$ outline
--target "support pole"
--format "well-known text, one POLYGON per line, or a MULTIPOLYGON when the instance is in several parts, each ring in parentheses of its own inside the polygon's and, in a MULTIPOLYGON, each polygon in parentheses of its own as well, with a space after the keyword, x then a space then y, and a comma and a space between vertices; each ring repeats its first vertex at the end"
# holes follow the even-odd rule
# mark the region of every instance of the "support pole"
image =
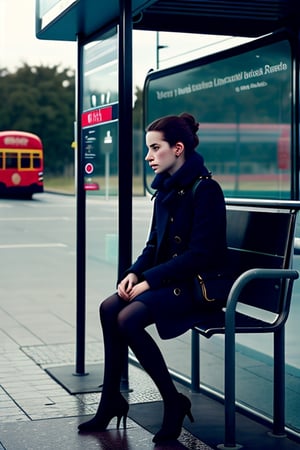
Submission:
POLYGON ((279 330, 274 333, 274 358, 273 395, 273 432, 274 436, 281 437, 286 437, 285 428, 285 328, 283 325, 279 330))
MULTIPOLYGON (((119 162, 119 228, 118 271, 118 278, 130 266, 132 258, 132 166, 133 162, 132 149, 132 101, 133 97, 132 92, 132 11, 131 0, 120 0, 120 16, 119 39, 119 127, 118 140, 119 162)), ((124 390, 128 385, 128 352, 125 353, 122 383, 124 390)))
POLYGON ((81 110, 81 89, 80 84, 83 80, 82 73, 82 60, 81 56, 82 48, 78 37, 77 46, 78 55, 77 60, 76 107, 77 125, 76 140, 77 138, 76 172, 76 370, 75 375, 85 375, 85 339, 86 305, 86 281, 85 277, 86 269, 86 196, 84 188, 84 153, 82 150, 81 139, 82 135, 81 126, 81 118, 79 113, 81 110))

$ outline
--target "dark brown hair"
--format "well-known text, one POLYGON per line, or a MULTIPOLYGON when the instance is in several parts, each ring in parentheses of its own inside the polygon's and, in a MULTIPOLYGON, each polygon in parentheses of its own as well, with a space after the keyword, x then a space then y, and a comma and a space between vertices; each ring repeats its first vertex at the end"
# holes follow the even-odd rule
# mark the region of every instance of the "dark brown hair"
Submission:
POLYGON ((199 124, 191 114, 183 113, 179 115, 171 115, 160 118, 154 121, 146 128, 146 132, 153 131, 163 132, 164 140, 168 142, 171 147, 173 146, 178 142, 183 142, 185 149, 185 156, 188 157, 195 149, 199 143, 199 139, 197 133, 198 132, 199 124))

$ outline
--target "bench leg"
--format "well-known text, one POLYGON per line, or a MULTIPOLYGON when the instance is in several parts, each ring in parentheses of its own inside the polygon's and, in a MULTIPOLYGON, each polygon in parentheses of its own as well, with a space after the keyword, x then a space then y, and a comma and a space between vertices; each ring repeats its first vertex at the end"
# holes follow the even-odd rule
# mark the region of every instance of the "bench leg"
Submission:
POLYGON ((242 445, 236 443, 235 402, 235 333, 233 325, 232 327, 228 327, 225 334, 225 355, 224 368, 225 384, 224 389, 225 429, 224 444, 217 445, 217 449, 228 450, 234 450, 241 449, 242 445))
POLYGON ((225 360, 224 362, 225 380, 224 392, 225 396, 225 437, 224 448, 236 448, 236 439, 235 432, 236 428, 235 417, 235 335, 234 328, 230 327, 225 334, 225 360))
POLYGON ((200 390, 200 337, 198 333, 194 330, 191 330, 191 387, 194 392, 199 392, 200 390))
POLYGON ((274 370, 273 393, 273 434, 277 436, 286 437, 285 428, 285 330, 283 325, 279 330, 274 333, 274 370))

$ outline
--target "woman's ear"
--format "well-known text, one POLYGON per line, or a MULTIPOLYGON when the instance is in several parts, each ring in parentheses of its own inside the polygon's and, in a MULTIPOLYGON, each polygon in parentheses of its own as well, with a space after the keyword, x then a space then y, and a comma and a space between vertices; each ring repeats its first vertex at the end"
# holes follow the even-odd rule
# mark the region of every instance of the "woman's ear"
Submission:
POLYGON ((177 142, 175 145, 175 155, 178 157, 183 153, 184 149, 184 144, 181 142, 177 142))

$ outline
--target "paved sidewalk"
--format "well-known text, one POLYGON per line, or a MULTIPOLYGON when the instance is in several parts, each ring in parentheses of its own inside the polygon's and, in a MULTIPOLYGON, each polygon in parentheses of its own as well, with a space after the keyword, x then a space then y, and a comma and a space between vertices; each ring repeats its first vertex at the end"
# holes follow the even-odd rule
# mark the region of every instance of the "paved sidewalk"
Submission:
MULTIPOLYGON (((141 427, 132 420, 128 419, 126 431, 115 429, 115 420, 112 421, 108 432, 85 435, 77 434, 77 424, 85 420, 86 416, 94 413, 97 407, 100 394, 96 393, 71 395, 43 369, 62 364, 72 365, 74 356, 74 344, 20 346, 5 334, 5 323, 1 321, 0 337, 1 341, 0 352, 0 449, 11 450, 47 450, 62 449, 66 450, 93 449, 99 448, 115 450, 121 449, 140 450, 153 448, 152 439, 152 434, 141 427)), ((135 389, 127 395, 131 404, 143 402, 151 402, 161 399, 151 381, 142 370, 130 365, 129 370, 130 382, 135 389)), ((210 450, 208 446, 192 435, 185 429, 177 443, 163 448, 181 449, 190 448, 202 450, 210 450)), ((92 357, 97 354, 98 342, 87 344, 87 365, 97 362, 92 357)))

